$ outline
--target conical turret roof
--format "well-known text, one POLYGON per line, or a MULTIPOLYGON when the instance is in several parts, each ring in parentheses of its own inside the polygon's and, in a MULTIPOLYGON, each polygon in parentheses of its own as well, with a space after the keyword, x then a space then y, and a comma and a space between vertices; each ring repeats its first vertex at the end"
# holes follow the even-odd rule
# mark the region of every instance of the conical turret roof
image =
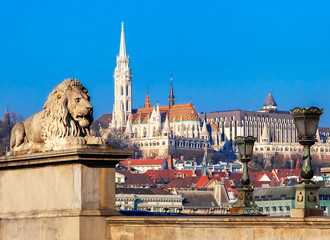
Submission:
POLYGON ((151 106, 149 95, 148 92, 146 96, 144 108, 150 108, 151 106))
POLYGON ((264 106, 277 106, 277 104, 274 99, 270 91, 269 93, 266 100, 264 104, 264 106))

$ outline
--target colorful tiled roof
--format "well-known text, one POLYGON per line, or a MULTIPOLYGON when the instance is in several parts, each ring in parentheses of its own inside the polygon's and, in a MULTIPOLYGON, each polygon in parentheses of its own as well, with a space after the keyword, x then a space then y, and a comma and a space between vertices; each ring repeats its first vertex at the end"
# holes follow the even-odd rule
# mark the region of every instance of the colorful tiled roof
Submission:
MULTIPOLYGON (((164 122, 168 113, 169 117, 169 121, 180 121, 182 116, 182 120, 198 120, 200 119, 194 107, 191 103, 188 103, 184 104, 174 104, 170 110, 168 105, 163 106, 159 106, 159 110, 161 115, 161 121, 164 122)), ((151 107, 146 107, 137 109, 136 113, 132 114, 129 119, 132 124, 135 124, 141 122, 141 123, 145 123, 149 121, 152 111, 157 107, 153 107, 149 106, 151 107)))

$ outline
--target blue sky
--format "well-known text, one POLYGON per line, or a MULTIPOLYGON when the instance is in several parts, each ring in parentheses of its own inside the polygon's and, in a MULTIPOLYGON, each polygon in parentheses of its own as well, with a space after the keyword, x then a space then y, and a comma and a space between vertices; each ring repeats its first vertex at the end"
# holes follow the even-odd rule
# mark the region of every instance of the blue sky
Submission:
POLYGON ((125 23, 126 46, 133 75, 133 108, 142 107, 148 85, 152 105, 156 105, 157 101, 162 105, 167 104, 171 75, 172 73, 176 103, 193 102, 198 112, 240 109, 253 111, 261 108, 270 90, 278 105, 278 110, 288 110, 298 106, 317 106, 325 109, 319 125, 330 127, 330 30, 330 1, 210 1, 120 1, 0 1, 0 113, 8 106, 9 110, 21 114, 26 118, 41 110, 48 95, 54 87, 66 78, 78 78, 90 90, 96 118, 105 113, 111 112, 113 104, 113 74, 119 49, 121 21, 125 23))

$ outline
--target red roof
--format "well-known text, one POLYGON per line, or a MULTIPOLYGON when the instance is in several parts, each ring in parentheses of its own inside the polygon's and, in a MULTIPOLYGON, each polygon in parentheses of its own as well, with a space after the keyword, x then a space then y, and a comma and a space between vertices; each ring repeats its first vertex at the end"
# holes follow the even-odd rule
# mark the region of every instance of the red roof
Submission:
POLYGON ((177 178, 165 186, 164 189, 173 188, 180 189, 187 188, 191 188, 195 186, 198 181, 200 177, 198 176, 196 177, 191 177, 181 178, 177 178))
POLYGON ((130 171, 124 170, 116 170, 116 172, 121 174, 125 176, 125 185, 144 185, 154 186, 154 183, 148 175, 144 174, 131 173, 130 171))
POLYGON ((121 162, 122 164, 127 166, 128 165, 134 166, 141 165, 161 165, 168 159, 132 159, 124 161, 121 162))
POLYGON ((202 178, 201 176, 195 186, 195 188, 203 188, 207 187, 212 180, 208 179, 210 178, 206 176, 202 176, 202 178))

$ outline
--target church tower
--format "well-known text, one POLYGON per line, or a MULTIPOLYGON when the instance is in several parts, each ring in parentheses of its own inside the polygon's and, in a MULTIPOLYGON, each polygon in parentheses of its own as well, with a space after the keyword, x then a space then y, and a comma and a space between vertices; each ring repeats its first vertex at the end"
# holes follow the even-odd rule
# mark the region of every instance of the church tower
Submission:
POLYGON ((126 54, 126 49, 124 31, 124 24, 122 23, 121 33, 120 48, 119 54, 117 57, 117 65, 115 69, 114 76, 114 105, 112 117, 112 127, 119 128, 125 124, 132 112, 132 101, 131 86, 132 86, 131 82, 132 76, 131 71, 129 65, 129 58, 126 54))

